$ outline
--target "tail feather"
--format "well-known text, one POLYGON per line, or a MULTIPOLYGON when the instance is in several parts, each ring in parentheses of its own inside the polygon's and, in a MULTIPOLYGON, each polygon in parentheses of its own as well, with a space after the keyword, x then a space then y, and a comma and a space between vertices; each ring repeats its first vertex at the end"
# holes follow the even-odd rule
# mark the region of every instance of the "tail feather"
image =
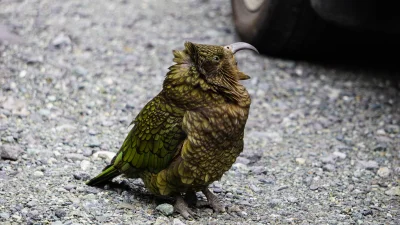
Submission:
POLYGON ((121 174, 113 165, 111 165, 107 167, 101 173, 92 179, 87 182, 86 181, 86 185, 93 186, 98 186, 103 184, 117 176, 121 174))

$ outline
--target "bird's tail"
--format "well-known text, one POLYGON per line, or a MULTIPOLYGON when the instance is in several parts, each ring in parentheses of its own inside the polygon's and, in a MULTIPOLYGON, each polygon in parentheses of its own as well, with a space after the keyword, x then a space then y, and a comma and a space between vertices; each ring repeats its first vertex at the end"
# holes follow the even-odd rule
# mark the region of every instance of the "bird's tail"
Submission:
POLYGON ((113 165, 110 165, 104 169, 101 173, 92 179, 87 182, 86 181, 86 185, 93 186, 98 186, 105 183, 106 182, 121 174, 113 165))

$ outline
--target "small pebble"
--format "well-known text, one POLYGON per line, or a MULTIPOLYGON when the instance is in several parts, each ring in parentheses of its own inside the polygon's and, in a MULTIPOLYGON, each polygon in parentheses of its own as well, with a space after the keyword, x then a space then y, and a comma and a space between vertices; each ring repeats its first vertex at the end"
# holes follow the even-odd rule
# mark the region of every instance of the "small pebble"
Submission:
POLYGON ((241 211, 237 213, 240 217, 245 218, 249 215, 244 211, 241 211))
POLYGON ((86 157, 88 157, 92 156, 93 152, 93 150, 91 149, 87 149, 83 150, 83 151, 82 155, 86 157))
POLYGON ((43 177, 44 175, 45 174, 41 171, 35 171, 33 174, 33 176, 38 177, 43 177))
POLYGON ((366 161, 360 161, 362 160, 358 161, 358 163, 359 167, 370 170, 374 169, 378 169, 379 167, 379 166, 377 162, 372 160, 366 161))
POLYGON ((376 145, 378 146, 375 146, 373 150, 376 151, 386 151, 387 149, 387 144, 383 143, 380 144, 376 145))
POLYGON ((2 218, 6 220, 8 220, 10 218, 10 214, 6 212, 1 212, 0 214, 0 218, 2 218))
POLYGON ((270 206, 268 207, 274 208, 280 204, 281 202, 281 200, 279 199, 271 199, 268 204, 270 206))
POLYGON ((182 221, 177 218, 174 218, 173 221, 173 225, 186 225, 186 224, 182 222, 182 221))
POLYGON ((285 185, 280 187, 276 190, 279 191, 289 188, 289 186, 285 185))
POLYGON ((397 187, 393 187, 386 191, 385 192, 386 195, 393 196, 400 196, 400 186, 395 186, 397 187))
POLYGON ((160 211, 160 212, 166 216, 172 215, 172 214, 174 210, 173 206, 171 204, 163 203, 165 204, 161 204, 156 207, 156 210, 160 211))
POLYGON ((377 172, 377 173, 380 177, 385 178, 389 177, 390 173, 391 175, 391 170, 387 167, 380 167, 377 172))
POLYGON ((99 139, 95 136, 91 136, 86 144, 87 144, 88 147, 94 148, 96 147, 100 147, 101 143, 99 139))
POLYGON ((80 161, 86 158, 82 155, 77 153, 67 153, 69 154, 65 154, 64 157, 64 158, 73 160, 74 161, 78 161, 78 160, 80 161))
POLYGON ((56 222, 51 222, 50 225, 62 225, 64 224, 60 221, 54 221, 56 222))
POLYGON ((37 204, 37 202, 33 200, 31 201, 29 201, 26 205, 31 208, 36 206, 37 204))
POLYGON ((75 188, 76 186, 72 184, 68 184, 64 186, 64 190, 65 188, 68 192, 69 191, 75 188))
POLYGON ((250 163, 250 160, 246 158, 239 156, 238 158, 237 156, 236 163, 241 163, 247 165, 250 163))
POLYGON ((306 161, 306 159, 302 158, 296 158, 296 163, 298 163, 300 165, 304 165, 306 161))
POLYGON ((309 190, 317 190, 319 187, 320 186, 316 183, 312 183, 309 188, 311 189, 309 190))
POLYGON ((373 211, 370 209, 366 209, 362 211, 362 215, 364 216, 373 215, 373 211))
POLYGON ((251 190, 257 193, 258 193, 262 190, 256 186, 257 185, 251 184, 250 187, 251 190))
POLYGON ((291 196, 286 198, 288 199, 287 200, 292 203, 297 203, 300 201, 296 198, 291 196))
POLYGON ((386 133, 384 129, 380 129, 376 131, 377 136, 378 135, 383 135, 381 136, 386 135, 386 133))
POLYGON ((84 172, 79 172, 74 174, 73 173, 73 177, 77 180, 81 180, 85 181, 90 179, 90 175, 84 172))
POLYGON ((93 129, 89 129, 88 132, 89 134, 93 136, 99 134, 99 132, 93 129))
POLYGON ((84 171, 85 171, 89 168, 91 163, 89 162, 91 161, 86 160, 82 160, 80 164, 81 169, 84 171))
POLYGON ((51 45, 56 48, 60 48, 65 47, 71 45, 71 38, 70 40, 69 36, 65 35, 66 34, 61 33, 52 40, 51 45))
POLYGON ((336 169, 334 165, 330 164, 326 164, 323 166, 323 170, 331 172, 336 170, 334 169, 336 169))
POLYGON ((66 213, 63 209, 57 209, 55 213, 55 214, 58 218, 62 218, 67 215, 67 211, 66 213))
POLYGON ((0 148, 1 158, 7 160, 11 160, 15 161, 18 160, 18 157, 22 151, 22 150, 18 145, 14 145, 7 144, 0 146, 0 148))
POLYGON ((398 125, 387 125, 388 126, 384 129, 389 133, 394 134, 400 133, 400 126, 398 125))
POLYGON ((335 163, 335 159, 336 157, 332 154, 329 155, 321 158, 321 161, 324 163, 334 164, 335 163))
POLYGON ((164 216, 159 216, 154 223, 154 225, 161 225, 170 224, 170 222, 168 218, 164 216))
POLYGON ((337 151, 336 150, 333 154, 336 158, 343 159, 347 158, 346 157, 346 153, 341 152, 337 151))
POLYGON ((91 156, 95 159, 100 158, 108 160, 106 161, 111 161, 116 154, 115 152, 105 151, 99 151, 95 153, 91 156))

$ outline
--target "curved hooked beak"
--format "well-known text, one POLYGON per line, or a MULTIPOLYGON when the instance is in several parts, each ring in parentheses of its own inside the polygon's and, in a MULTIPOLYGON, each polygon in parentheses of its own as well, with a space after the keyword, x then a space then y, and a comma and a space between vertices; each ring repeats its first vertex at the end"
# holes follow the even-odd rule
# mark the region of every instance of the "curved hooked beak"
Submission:
POLYGON ((257 49, 253 46, 247 43, 243 42, 237 42, 232 44, 224 46, 224 48, 225 48, 232 51, 233 54, 241 50, 251 50, 257 52, 255 53, 259 53, 257 49))

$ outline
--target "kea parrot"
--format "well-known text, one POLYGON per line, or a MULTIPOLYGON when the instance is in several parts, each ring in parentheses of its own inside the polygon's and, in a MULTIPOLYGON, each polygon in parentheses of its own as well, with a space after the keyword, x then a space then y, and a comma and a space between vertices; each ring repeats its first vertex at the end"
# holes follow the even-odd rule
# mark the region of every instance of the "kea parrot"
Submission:
POLYGON ((175 64, 169 67, 169 71, 166 75, 161 92, 148 102, 133 121, 134 126, 130 131, 117 154, 99 175, 90 180, 86 184, 92 186, 100 186, 122 174, 129 178, 141 178, 146 188, 155 195, 170 196, 175 198, 174 210, 187 219, 192 218, 196 215, 188 206, 188 199, 196 199, 196 192, 201 191, 207 199, 207 204, 217 212, 225 212, 225 207, 208 188, 211 183, 220 179, 225 172, 229 170, 245 146, 243 141, 245 124, 248 118, 251 99, 246 89, 239 81, 251 78, 238 69, 236 60, 234 56, 236 52, 247 49, 259 53, 255 47, 247 43, 239 42, 224 46, 199 44, 185 41, 183 51, 173 50, 175 64))

